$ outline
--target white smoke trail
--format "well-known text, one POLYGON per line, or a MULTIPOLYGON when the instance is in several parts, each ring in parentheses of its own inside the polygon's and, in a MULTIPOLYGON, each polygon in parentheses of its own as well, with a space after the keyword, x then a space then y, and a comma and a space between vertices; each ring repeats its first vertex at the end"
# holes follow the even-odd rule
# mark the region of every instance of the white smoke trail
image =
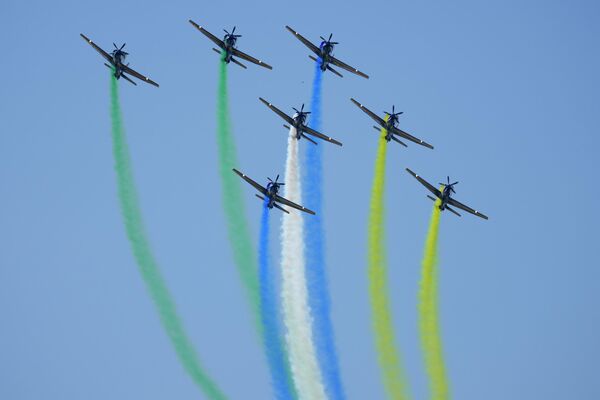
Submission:
MULTIPOLYGON (((281 235, 282 239, 282 295, 284 322, 286 329, 286 340, 293 379, 300 399, 317 400, 326 398, 320 370, 318 366, 312 334, 312 321, 308 304, 308 295, 305 276, 303 221, 299 211, 290 208, 290 214, 283 214, 281 235)), ((292 127, 289 134, 285 176, 284 197, 296 203, 301 203, 301 190, 298 160, 298 141, 296 137, 296 129, 292 127)))

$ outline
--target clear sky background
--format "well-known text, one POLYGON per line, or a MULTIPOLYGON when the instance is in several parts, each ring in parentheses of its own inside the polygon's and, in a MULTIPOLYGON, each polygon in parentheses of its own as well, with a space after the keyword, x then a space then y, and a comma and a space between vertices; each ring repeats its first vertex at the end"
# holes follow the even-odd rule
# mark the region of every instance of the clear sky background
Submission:
MULTIPOLYGON (((99 56, 78 35, 82 31, 104 48, 126 41, 131 65, 160 83, 161 88, 120 82, 123 112, 144 218, 153 249, 191 337, 207 369, 231 399, 265 399, 271 396, 266 365, 234 265, 224 224, 216 156, 215 123, 218 56, 211 51, 212 43, 186 22, 190 17, 217 35, 237 24, 240 35, 239 48, 275 66, 273 71, 229 65, 231 110, 241 169, 258 180, 283 172, 286 142, 282 121, 256 99, 261 96, 288 111, 310 101, 313 67, 306 48, 283 28, 287 23, 313 41, 333 31, 337 57, 371 75, 370 81, 345 73, 343 80, 327 72, 324 79, 323 132, 344 141, 343 149, 324 144, 327 252, 334 321, 343 379, 349 399, 383 399, 370 322, 366 274, 366 225, 377 138, 370 119, 348 101, 351 95, 378 113, 391 108, 402 110, 401 127, 435 145, 435 150, 389 145, 386 200, 391 292, 397 337, 415 400, 427 398, 427 383, 419 347, 416 302, 422 252, 431 209, 425 190, 403 170, 408 166, 435 184, 448 176, 459 181, 456 198, 491 216, 489 221, 443 213, 440 237, 440 300, 444 345, 453 398, 460 399, 600 399, 600 381, 597 375, 600 345, 598 234, 598 153, 600 7, 593 1, 481 1, 258 2, 6 1, 0 2, 0 44, 2 48, 0 110, 0 399, 190 399, 203 397, 178 362, 138 272, 124 231, 117 199, 110 136, 108 72, 99 56)), ((260 207, 248 185, 246 207, 255 239, 258 235, 260 207)), ((278 261, 280 215, 273 211, 273 263, 278 261)))

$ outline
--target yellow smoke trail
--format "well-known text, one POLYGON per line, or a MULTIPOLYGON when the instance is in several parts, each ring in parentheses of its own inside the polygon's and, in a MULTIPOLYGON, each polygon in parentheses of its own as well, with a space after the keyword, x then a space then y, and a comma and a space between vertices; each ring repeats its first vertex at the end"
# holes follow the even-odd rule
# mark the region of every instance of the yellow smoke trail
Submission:
POLYGON ((387 272, 387 264, 385 246, 384 215, 384 190, 387 143, 385 139, 386 131, 382 128, 377 154, 372 192, 368 229, 368 267, 369 289, 376 346, 378 354, 378 360, 382 371, 384 384, 389 398, 396 400, 403 400, 408 399, 405 379, 400 363, 399 353, 395 343, 395 336, 388 293, 387 272))
POLYGON ((424 354, 426 368, 430 383, 431 400, 444 400, 449 398, 449 391, 443 355, 439 322, 438 299, 437 244, 441 211, 439 207, 441 200, 437 199, 433 208, 422 264, 422 274, 419 293, 419 323, 421 342, 424 354))

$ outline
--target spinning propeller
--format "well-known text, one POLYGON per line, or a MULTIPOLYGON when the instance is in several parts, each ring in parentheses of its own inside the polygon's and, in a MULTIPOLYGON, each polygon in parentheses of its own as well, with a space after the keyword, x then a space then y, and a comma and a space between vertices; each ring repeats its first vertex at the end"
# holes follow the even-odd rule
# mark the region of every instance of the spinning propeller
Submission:
POLYGON ((125 48, 126 43, 122 43, 124 44, 119 48, 114 42, 113 44, 115 48, 112 53, 115 54, 119 53, 124 56, 128 56, 126 55, 130 54, 124 51, 123 50, 124 46, 125 48))
POLYGON ((304 107, 304 102, 301 107, 301 110, 300 111, 293 107, 293 110, 300 115, 306 115, 312 113, 310 112, 305 112, 303 111, 304 107))
POLYGON ((234 33, 236 29, 236 27, 234 26, 231 33, 230 34, 227 30, 223 29, 227 36, 235 38, 238 38, 242 36, 243 35, 235 35, 234 33))
POLYGON ((331 42, 331 39, 333 34, 330 34, 329 38, 327 39, 326 39, 321 36, 319 37, 321 38, 323 42, 325 42, 330 45, 336 45, 340 43, 338 42, 331 42))
POLYGON ((447 183, 440 183, 438 184, 447 187, 449 187, 449 190, 454 193, 456 193, 453 187, 455 185, 459 183, 458 181, 454 182, 455 183, 450 184, 450 180, 448 175, 447 178, 447 183))
POLYGON ((389 119, 396 120, 397 120, 399 115, 400 115, 404 113, 401 111, 396 113, 395 110, 395 106, 393 105, 392 109, 392 113, 390 113, 386 111, 384 111, 384 115, 385 114, 391 118, 389 119))
POLYGON ((280 176, 279 173, 276 177, 275 181, 274 181, 269 177, 267 177, 267 178, 270 183, 271 184, 275 186, 282 186, 286 184, 284 183, 279 183, 278 180, 280 176))

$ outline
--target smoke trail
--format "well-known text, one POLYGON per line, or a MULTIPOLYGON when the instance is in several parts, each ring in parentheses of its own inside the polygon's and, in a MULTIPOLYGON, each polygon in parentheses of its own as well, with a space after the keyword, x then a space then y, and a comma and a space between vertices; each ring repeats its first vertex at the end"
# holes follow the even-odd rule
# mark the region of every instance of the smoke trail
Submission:
MULTIPOLYGON (((292 374, 299 398, 304 399, 316 400, 325 399, 325 395, 320 372, 316 358, 311 329, 311 318, 308 306, 308 297, 305 276, 305 266, 303 242, 303 219, 297 210, 291 210, 289 214, 283 214, 281 235, 282 239, 282 299, 286 332, 286 338, 292 374)), ((298 151, 298 142, 296 138, 296 131, 292 126, 288 140, 288 150, 285 175, 285 197, 294 202, 300 202, 301 186, 299 178, 298 151)))
POLYGON ((128 148, 123 127, 119 102, 117 80, 111 72, 111 108, 113 151, 117 176, 118 192, 122 214, 127 234, 141 274, 148 290, 158 310, 161 322, 173 345, 180 361, 189 375, 209 399, 225 399, 224 395, 203 369, 191 343, 185 333, 184 328, 177 314, 175 306, 161 275, 158 265, 152 253, 145 232, 132 172, 128 148))
POLYGON ((229 238, 238 272, 245 287, 252 311, 257 331, 261 333, 260 306, 256 259, 245 213, 240 180, 231 170, 238 165, 235 144, 231 132, 229 114, 229 105, 227 87, 227 64, 221 60, 219 72, 217 116, 219 171, 221 176, 223 205, 226 215, 229 238))
POLYGON ((406 381, 399 360, 399 352, 395 344, 395 337, 389 300, 387 277, 387 265, 385 245, 384 216, 384 192, 386 153, 387 143, 385 139, 386 131, 382 128, 377 154, 372 192, 368 229, 368 269, 369 287, 376 346, 378 353, 378 359, 383 375, 384 385, 389 397, 396 400, 407 399, 406 388, 406 381))
POLYGON ((279 326, 277 301, 275 293, 274 273, 269 262, 269 215, 268 200, 265 199, 263 206, 259 244, 259 269, 260 287, 261 313, 263 328, 263 340, 271 374, 272 383, 274 387, 276 399, 295 399, 295 394, 291 377, 290 378, 279 326))
POLYGON ((443 355, 439 323, 438 300, 437 244, 441 211, 439 210, 440 200, 438 199, 435 203, 432 213, 422 264, 422 275, 419 293, 419 323, 422 347, 424 352, 426 368, 430 381, 431 398, 437 400, 444 400, 449 398, 449 391, 443 355))
MULTIPOLYGON (((340 375, 331 315, 331 309, 326 268, 324 247, 325 237, 322 219, 322 159, 321 146, 307 144, 306 153, 306 170, 304 178, 305 186, 305 205, 316 212, 316 216, 307 216, 305 241, 306 245, 307 268, 306 273, 308 285, 310 305, 313 317, 313 331, 320 369, 323 375, 325 387, 329 398, 336 400, 344 399, 345 395, 340 375)), ((311 111, 310 125, 313 129, 320 130, 321 120, 321 111, 322 73, 319 60, 315 65, 315 72, 310 112, 311 111)))

